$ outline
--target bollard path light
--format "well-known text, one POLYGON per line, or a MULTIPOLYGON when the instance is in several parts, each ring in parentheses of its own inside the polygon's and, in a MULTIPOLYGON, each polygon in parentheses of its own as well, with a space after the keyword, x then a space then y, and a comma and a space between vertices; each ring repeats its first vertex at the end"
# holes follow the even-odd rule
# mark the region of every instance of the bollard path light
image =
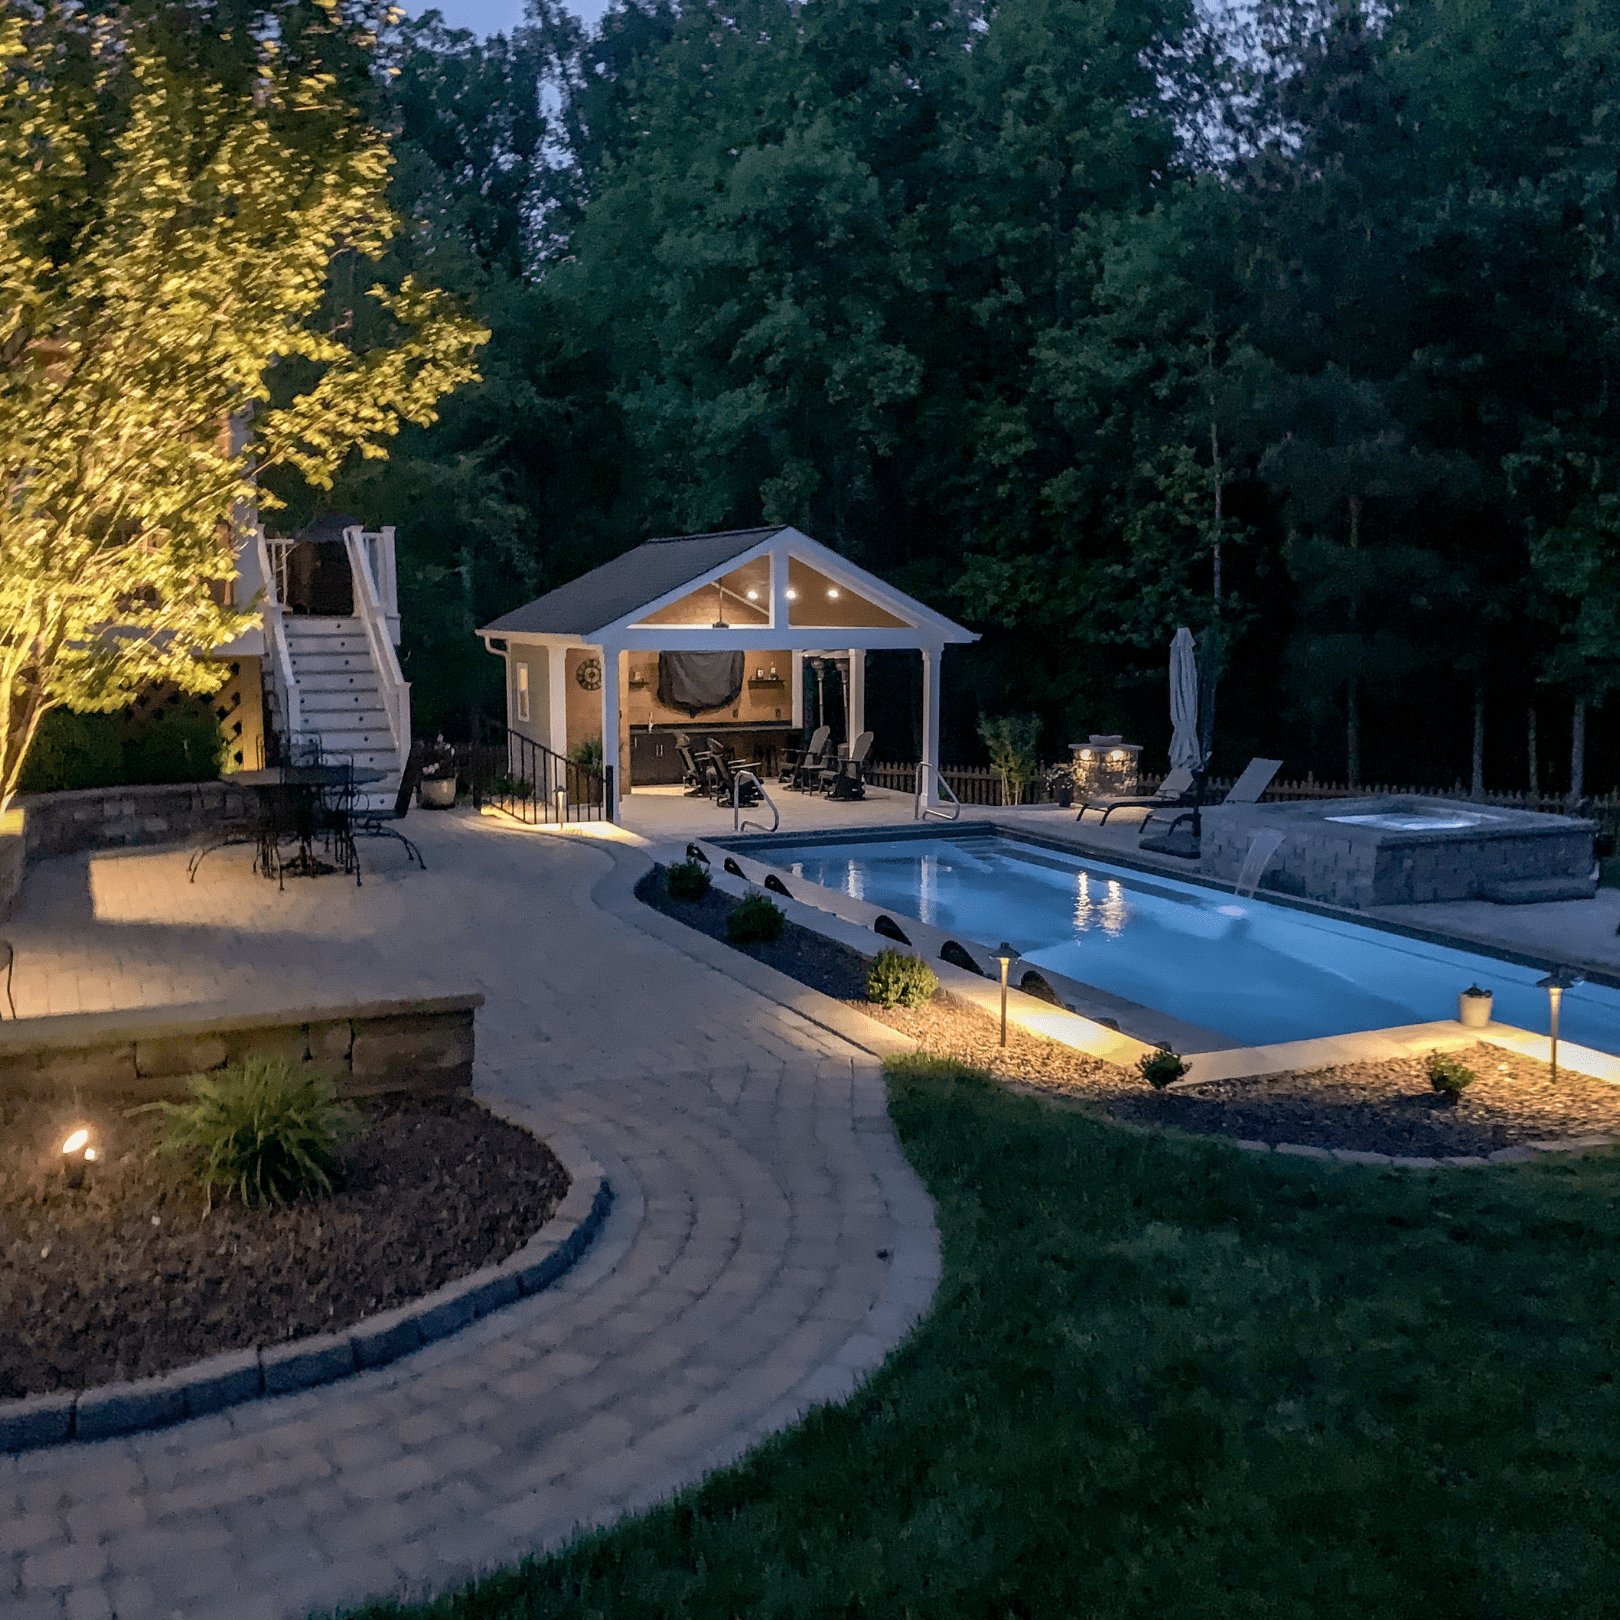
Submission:
POLYGON ((1550 1007, 1550 1045, 1551 1079, 1556 1084, 1560 1010, 1562 993, 1583 981, 1584 975, 1574 970, 1566 968, 1558 968, 1537 982, 1537 987, 1548 991, 1550 1007))
POLYGON ((1005 1049, 1007 1042, 1007 1011, 1008 977, 1010 962, 1017 957, 1018 953, 1010 943, 1003 941, 995 953, 1000 964, 1000 1045, 1005 1049))

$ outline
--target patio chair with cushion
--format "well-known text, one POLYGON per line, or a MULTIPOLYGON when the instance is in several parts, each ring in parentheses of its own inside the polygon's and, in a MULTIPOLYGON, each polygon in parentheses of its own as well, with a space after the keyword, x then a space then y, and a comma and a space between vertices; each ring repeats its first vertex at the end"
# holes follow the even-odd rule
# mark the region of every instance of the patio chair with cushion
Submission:
POLYGON ((1154 793, 1139 795, 1103 795, 1088 799, 1081 807, 1077 820, 1082 820, 1087 811, 1101 811, 1102 818, 1098 825, 1105 824, 1112 811, 1128 808, 1144 808, 1150 811, 1167 806, 1179 806, 1189 803, 1194 789, 1194 773, 1189 767, 1176 767, 1169 772, 1154 793))
POLYGON ((822 725, 816 728, 805 745, 798 748, 788 748, 784 750, 784 761, 779 780, 782 785, 795 785, 800 769, 813 760, 820 761, 825 752, 830 734, 830 727, 822 725))
MULTIPOLYGON (((1269 788, 1281 766, 1281 761, 1255 757, 1220 802, 1224 804, 1256 804, 1269 788)), ((1203 806, 1195 805, 1193 809, 1177 814, 1162 833, 1149 837, 1146 830, 1159 812, 1152 812, 1143 824, 1143 834, 1139 847, 1156 852, 1182 856, 1197 855, 1197 849, 1187 847, 1187 839, 1176 842, 1176 834, 1183 824, 1191 822, 1196 827, 1198 817, 1203 806)))
POLYGON ((835 765, 820 772, 820 784, 826 796, 836 800, 849 800, 865 798, 864 767, 872 746, 874 734, 870 731, 864 731, 858 735, 846 756, 839 758, 835 765))

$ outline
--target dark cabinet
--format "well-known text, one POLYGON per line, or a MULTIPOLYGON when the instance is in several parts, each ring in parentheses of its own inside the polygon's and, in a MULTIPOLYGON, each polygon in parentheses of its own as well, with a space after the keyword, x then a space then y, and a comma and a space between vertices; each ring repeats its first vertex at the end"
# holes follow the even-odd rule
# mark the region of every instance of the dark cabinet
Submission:
POLYGON ((630 740, 630 768, 631 786, 678 784, 683 780, 684 766, 671 733, 631 731, 630 740))

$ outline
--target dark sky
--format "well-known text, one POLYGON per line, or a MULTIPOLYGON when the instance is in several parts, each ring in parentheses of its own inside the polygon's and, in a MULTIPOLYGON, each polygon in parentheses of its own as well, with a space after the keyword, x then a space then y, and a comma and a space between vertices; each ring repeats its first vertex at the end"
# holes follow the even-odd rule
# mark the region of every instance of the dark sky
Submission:
MULTIPOLYGON (((508 32, 524 18, 524 0, 439 0, 438 5, 420 4, 409 6, 413 15, 419 15, 430 9, 438 9, 451 26, 469 29, 482 35, 498 32, 508 32)), ((593 24, 607 7, 607 0, 572 0, 567 8, 593 24)))

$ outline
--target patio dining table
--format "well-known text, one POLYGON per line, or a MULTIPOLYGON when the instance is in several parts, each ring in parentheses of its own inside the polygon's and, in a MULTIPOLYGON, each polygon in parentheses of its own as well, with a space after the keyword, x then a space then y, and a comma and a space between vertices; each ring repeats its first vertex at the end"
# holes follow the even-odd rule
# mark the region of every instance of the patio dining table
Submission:
POLYGON ((358 769, 346 762, 302 765, 281 765, 233 773, 229 779, 231 786, 255 792, 261 807, 248 829, 233 829, 192 856, 191 876, 209 850, 231 843, 256 842, 255 868, 266 878, 274 876, 283 886, 286 875, 315 877, 340 872, 358 874, 358 858, 352 834, 354 790, 384 779, 386 773, 371 769, 358 769), (314 843, 323 831, 327 834, 328 850, 338 856, 337 865, 316 855, 314 843), (296 839, 297 852, 283 859, 281 844, 296 839))

